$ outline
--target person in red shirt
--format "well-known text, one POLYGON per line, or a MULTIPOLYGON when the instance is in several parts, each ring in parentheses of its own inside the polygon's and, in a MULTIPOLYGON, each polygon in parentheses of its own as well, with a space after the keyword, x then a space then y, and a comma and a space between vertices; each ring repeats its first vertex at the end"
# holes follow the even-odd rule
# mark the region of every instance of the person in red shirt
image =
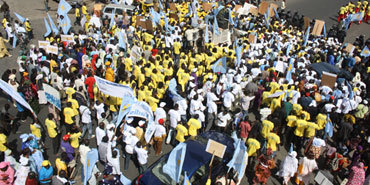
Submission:
POLYGON ((249 117, 247 115, 240 124, 239 126, 240 130, 240 136, 243 140, 245 143, 247 139, 250 131, 251 131, 251 126, 249 122, 248 121, 249 117))
POLYGON ((90 103, 92 104, 93 101, 94 103, 94 97, 93 86, 95 83, 95 79, 90 72, 88 75, 88 77, 85 81, 85 85, 89 86, 88 87, 88 92, 90 103))
POLYGON ((28 173, 28 177, 27 177, 25 185, 38 185, 38 180, 37 180, 35 172, 32 172, 32 171, 28 173))

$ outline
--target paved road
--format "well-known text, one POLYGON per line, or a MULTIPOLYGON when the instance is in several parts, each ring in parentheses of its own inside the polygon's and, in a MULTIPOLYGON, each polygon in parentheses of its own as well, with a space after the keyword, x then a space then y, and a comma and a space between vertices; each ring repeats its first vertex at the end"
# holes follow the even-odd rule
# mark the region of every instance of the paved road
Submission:
MULTIPOLYGON (((296 10, 311 18, 321 19, 326 21, 328 27, 329 27, 336 22, 332 19, 336 17, 336 13, 340 6, 348 1, 340 0, 324 0, 326 1, 318 0, 287 0, 287 8, 293 11, 296 10)), ((46 15, 43 0, 7 0, 8 3, 12 12, 16 11, 20 15, 30 18, 34 32, 35 38, 32 42, 37 45, 37 40, 42 40, 42 35, 46 32, 43 20, 46 15)), ((354 41, 355 37, 360 34, 369 35, 370 26, 366 23, 361 25, 355 25, 350 29, 346 40, 351 42, 354 41)), ((17 48, 11 51, 14 57, 0 59, 0 75, 8 68, 14 68, 18 69, 16 62, 16 57, 20 49, 17 48)), ((131 179, 135 178, 138 174, 138 171, 131 162, 129 171, 122 171, 126 176, 131 179)), ((51 9, 49 13, 55 21, 55 17, 57 6, 55 2, 49 0, 49 5, 51 9)), ((29 133, 29 121, 20 125, 19 131, 23 133, 29 133)), ((47 111, 47 107, 42 107, 41 112, 37 117, 43 122, 46 117, 47 111)), ((18 137, 16 136, 9 137, 9 142, 13 144, 20 150, 20 140, 14 140, 18 137)), ((154 156, 153 153, 149 155, 149 165, 159 158, 154 156)), ((286 151, 282 150, 276 157, 280 160, 286 155, 286 151)), ((268 184, 281 184, 274 178, 270 178, 268 184)), ((47 150, 50 160, 54 163, 56 157, 50 154, 49 150, 47 150)), ((0 98, 0 104, 2 105, 8 101, 4 98, 0 98)), ((172 148, 168 146, 164 146, 164 152, 166 153, 172 148)), ((51 147, 51 142, 47 138, 46 142, 46 146, 51 147)), ((248 184, 246 178, 243 178, 242 184, 248 184)), ((95 139, 91 140, 93 146, 95 146, 95 139)), ((70 18, 74 21, 73 15, 70 13, 70 18)), ((120 163, 123 165, 123 158, 120 163)), ((14 115, 16 110, 13 109, 14 115)), ((4 33, 4 30, 0 30, 4 33)), ((102 169, 100 165, 100 169, 102 169)))

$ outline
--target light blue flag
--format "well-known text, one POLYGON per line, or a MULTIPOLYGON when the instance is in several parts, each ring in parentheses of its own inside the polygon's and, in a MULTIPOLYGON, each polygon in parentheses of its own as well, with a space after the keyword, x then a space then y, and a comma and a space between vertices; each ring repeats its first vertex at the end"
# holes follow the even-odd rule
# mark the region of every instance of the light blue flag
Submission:
POLYGON ((119 39, 119 43, 118 43, 120 48, 122 48, 126 50, 126 45, 124 37, 122 32, 120 30, 118 34, 119 39))
POLYGON ((302 46, 306 46, 309 38, 310 32, 310 26, 308 26, 308 27, 305 34, 304 41, 304 45, 302 46))
POLYGON ((68 32, 72 26, 71 27, 71 22, 68 16, 69 15, 64 15, 63 21, 62 19, 61 21, 61 25, 62 23, 61 27, 64 34, 68 34, 68 32))
POLYGON ((349 95, 349 99, 353 99, 354 98, 354 94, 352 88, 352 87, 348 81, 346 79, 346 85, 348 88, 349 95))
POLYGON ((352 15, 351 18, 351 22, 360 21, 363 19, 363 15, 360 11, 359 13, 354 14, 350 14, 352 15))
POLYGON ((229 8, 228 7, 229 13, 229 22, 233 27, 234 23, 232 16, 232 10, 229 8))
POLYGON ((58 7, 57 13, 59 14, 57 15, 61 15, 66 16, 68 12, 72 9, 72 7, 69 3, 64 0, 60 0, 58 7))
POLYGON ((269 7, 264 15, 265 19, 265 24, 268 29, 270 25, 270 16, 269 7))
POLYGON ((110 22, 110 26, 109 29, 111 29, 115 23, 114 16, 115 18, 115 10, 114 8, 110 22))
POLYGON ((187 172, 185 172, 184 175, 184 180, 183 185, 192 185, 192 183, 191 183, 187 174, 187 172))
POLYGON ((345 27, 345 30, 348 30, 349 26, 351 22, 352 16, 354 14, 349 14, 345 20, 344 19, 343 27, 345 27))
POLYGON ((294 59, 292 58, 290 58, 289 66, 287 71, 286 78, 285 78, 288 82, 292 81, 292 75, 293 67, 294 59))
POLYGON ((369 57, 370 55, 370 51, 368 47, 366 45, 360 54, 360 56, 369 57))
POLYGON ((280 53, 281 49, 280 42, 277 43, 277 48, 280 53))
POLYGON ((205 33, 205 43, 209 43, 209 27, 210 25, 208 24, 210 23, 206 24, 205 33))
POLYGON ((158 3, 159 7, 161 13, 164 9, 163 4, 162 6, 162 1, 160 0, 159 1, 158 3))
POLYGON ((96 163, 99 159, 98 150, 96 148, 92 148, 88 153, 87 152, 86 159, 84 167, 84 177, 83 182, 84 180, 84 185, 86 185, 88 180, 91 178, 93 169, 96 163))
POLYGON ((152 18, 152 20, 155 25, 159 25, 160 23, 160 21, 161 15, 154 10, 154 8, 151 8, 150 11, 152 18))
POLYGON ((48 16, 50 24, 52 30, 55 34, 56 36, 59 32, 59 30, 58 29, 51 18, 49 14, 48 15, 48 16))
POLYGON ((168 33, 169 29, 169 26, 168 17, 166 16, 164 17, 165 25, 165 29, 168 33))
POLYGON ((239 46, 237 42, 237 39, 235 39, 235 48, 236 46, 235 50, 236 58, 237 65, 239 68, 241 61, 241 54, 243 46, 241 45, 239 46))
POLYGON ((218 17, 214 16, 214 28, 213 26, 214 30, 214 33, 217 35, 221 34, 219 32, 217 18, 218 17))
POLYGON ((326 24, 324 22, 323 29, 323 35, 325 39, 327 35, 326 34, 326 24))
POLYGON ((123 175, 123 174, 121 171, 120 180, 123 185, 131 185, 132 183, 132 181, 123 175))
POLYGON ((12 47, 15 48, 16 47, 17 39, 17 37, 16 32, 13 38, 13 40, 12 47))
POLYGON ((44 21, 46 29, 46 34, 45 32, 44 37, 46 37, 51 33, 51 29, 45 17, 44 16, 44 21))
POLYGON ((163 167, 163 172, 170 176, 176 183, 179 183, 183 165, 186 153, 186 147, 187 149, 186 143, 179 143, 171 152, 168 158, 167 162, 163 167))
POLYGON ((289 153, 290 153, 294 151, 293 144, 292 142, 290 145, 290 148, 289 153))
POLYGON ((289 44, 286 51, 286 56, 289 56, 290 51, 292 48, 292 44, 290 42, 289 44))
POLYGON ((234 145, 236 144, 235 150, 232 159, 228 162, 227 166, 229 167, 228 171, 230 171, 233 167, 235 171, 238 172, 238 179, 242 179, 242 178, 244 174, 247 163, 246 165, 246 151, 247 149, 244 143, 241 139, 238 139, 237 143, 234 143, 234 145))
POLYGON ((333 125, 331 121, 330 120, 329 114, 327 114, 327 122, 325 126, 325 133, 324 138, 325 138, 327 134, 330 138, 331 137, 333 136, 333 125))
POLYGON ((15 12, 14 13, 21 23, 24 23, 26 19, 20 15, 15 12))
POLYGON ((126 115, 131 109, 131 105, 135 103, 136 102, 136 98, 135 97, 127 96, 128 97, 123 97, 122 100, 119 111, 119 113, 116 124, 116 127, 118 127, 121 122, 126 115))
POLYGON ((276 9, 273 7, 273 8, 275 15, 276 18, 279 19, 279 16, 276 9))
POLYGON ((219 72, 224 74, 225 72, 226 74, 227 65, 226 67, 226 62, 227 58, 225 57, 223 57, 221 58, 215 62, 216 63, 211 66, 213 67, 211 67, 214 73, 218 73, 219 72))

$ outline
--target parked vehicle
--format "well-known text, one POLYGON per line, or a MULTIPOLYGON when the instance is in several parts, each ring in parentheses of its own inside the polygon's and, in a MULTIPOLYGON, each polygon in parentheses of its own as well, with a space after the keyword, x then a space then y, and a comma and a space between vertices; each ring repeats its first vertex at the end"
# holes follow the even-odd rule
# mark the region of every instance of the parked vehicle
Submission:
POLYGON ((109 4, 104 7, 102 11, 103 16, 108 16, 109 20, 113 15, 113 12, 116 16, 117 14, 119 18, 122 18, 123 16, 123 12, 127 12, 125 13, 129 16, 132 16, 135 9, 135 6, 131 6, 119 4, 109 4))

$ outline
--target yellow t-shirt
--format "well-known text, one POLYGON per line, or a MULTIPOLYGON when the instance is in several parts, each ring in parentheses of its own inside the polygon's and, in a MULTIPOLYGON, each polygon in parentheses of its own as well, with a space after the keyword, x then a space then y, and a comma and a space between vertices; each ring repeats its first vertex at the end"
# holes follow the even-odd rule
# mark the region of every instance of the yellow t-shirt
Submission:
POLYGON ((78 112, 79 106, 78 101, 74 99, 68 99, 68 102, 71 102, 73 111, 74 113, 74 115, 78 115, 79 111, 78 112))
POLYGON ((294 127, 294 124, 296 123, 294 123, 297 119, 298 118, 294 115, 289 115, 286 120, 287 120, 288 123, 287 124, 288 127, 294 127))
POLYGON ((7 143, 7 136, 1 133, 0 134, 0 152, 5 152, 8 148, 3 144, 7 143))
POLYGON ((253 138, 249 138, 247 141, 248 149, 248 156, 256 156, 257 154, 256 152, 259 148, 260 150, 260 145, 259 141, 253 138))
POLYGON ((178 54, 176 55, 180 54, 180 50, 181 46, 180 42, 174 42, 173 49, 174 47, 174 54, 178 54))
POLYGON ((261 133, 264 138, 266 138, 269 133, 273 130, 274 126, 273 122, 267 120, 263 120, 262 123, 262 127, 263 125, 262 131, 261 133))
POLYGON ((189 134, 191 136, 197 136, 197 130, 201 128, 201 124, 197 119, 193 118, 192 118, 187 122, 188 126, 189 134))
POLYGON ((296 128, 294 132, 295 135, 299 137, 303 137, 305 129, 307 125, 307 122, 305 120, 299 119, 295 122, 295 124, 296 128))
POLYGON ((114 78, 115 78, 113 69, 110 67, 108 67, 105 72, 105 79, 109 81, 114 82, 114 78))
POLYGON ((305 137, 310 138, 314 136, 315 136, 316 130, 319 128, 318 125, 313 122, 307 122, 306 130, 305 133, 305 137))
POLYGON ((68 99, 71 99, 73 94, 76 92, 73 88, 69 87, 67 89, 66 87, 66 91, 65 89, 67 96, 68 94, 68 99))
POLYGON ((68 107, 64 108, 64 109, 63 113, 65 117, 65 123, 69 124, 73 124, 73 119, 71 119, 75 116, 74 113, 73 109, 69 107, 68 107))
POLYGON ((35 126, 35 124, 30 124, 30 129, 32 134, 36 136, 37 138, 41 138, 41 129, 39 128, 40 126, 39 125, 35 126))
POLYGON ((184 142, 185 140, 185 138, 183 137, 188 136, 188 131, 186 127, 180 124, 178 124, 176 128, 177 132, 176 139, 177 140, 180 142, 184 142))
POLYGON ((86 6, 82 6, 82 9, 81 7, 82 14, 87 15, 88 14, 87 11, 87 7, 86 6))
POLYGON ((55 162, 55 163, 57 170, 57 174, 59 174, 59 172, 63 170, 63 171, 67 172, 67 167, 66 163, 59 158, 57 158, 55 162))
POLYGON ((48 132, 50 138, 55 138, 57 135, 56 127, 56 123, 52 120, 49 120, 48 117, 45 121, 45 124, 47 128, 48 132))
POLYGON ((324 128, 327 122, 327 115, 323 114, 322 115, 321 113, 317 115, 316 119, 316 123, 318 126, 318 130, 320 130, 324 128))
POLYGON ((70 139, 71 146, 74 148, 78 148, 79 146, 79 137, 81 136, 81 132, 77 132, 79 133, 75 133, 71 134, 70 139))
POLYGON ((267 136, 267 148, 271 148, 273 150, 271 151, 276 151, 277 149, 276 144, 280 144, 280 137, 276 134, 271 132, 271 134, 270 132, 267 136))

